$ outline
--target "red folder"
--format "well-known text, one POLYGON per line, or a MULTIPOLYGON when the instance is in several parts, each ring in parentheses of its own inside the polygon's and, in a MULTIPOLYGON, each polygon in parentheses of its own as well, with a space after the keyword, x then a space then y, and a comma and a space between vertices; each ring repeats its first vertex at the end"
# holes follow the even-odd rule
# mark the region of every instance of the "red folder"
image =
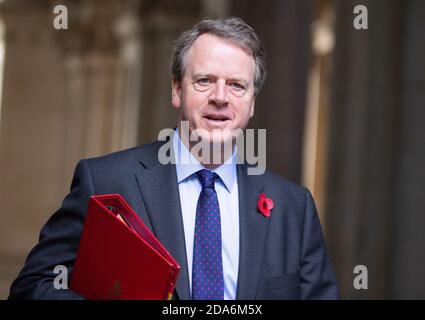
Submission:
POLYGON ((170 299, 172 295, 180 267, 173 258, 138 217, 131 208, 119 194, 92 196, 89 202, 88 211, 81 238, 70 286, 72 290, 83 295, 86 299, 144 299, 155 300, 170 299))

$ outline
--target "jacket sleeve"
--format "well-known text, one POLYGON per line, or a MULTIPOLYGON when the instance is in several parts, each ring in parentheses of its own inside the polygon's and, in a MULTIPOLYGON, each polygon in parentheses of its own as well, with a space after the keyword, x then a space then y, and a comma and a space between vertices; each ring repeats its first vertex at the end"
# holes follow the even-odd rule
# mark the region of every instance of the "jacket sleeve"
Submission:
POLYGON ((305 212, 303 224, 303 229, 301 253, 301 279, 302 299, 338 299, 339 296, 338 287, 334 271, 327 253, 326 246, 321 227, 314 202, 310 192, 305 188, 306 203, 305 201, 305 212))
POLYGON ((10 290, 9 299, 81 299, 85 298, 69 289, 57 289, 54 286, 54 279, 59 275, 54 272, 55 267, 61 265, 66 267, 68 272, 68 288, 79 244, 80 238, 84 223, 89 197, 94 194, 94 186, 87 160, 81 160, 76 167, 69 194, 65 198, 60 209, 53 214, 41 230, 38 244, 32 249, 27 258, 24 266, 17 278, 13 282, 10 290))

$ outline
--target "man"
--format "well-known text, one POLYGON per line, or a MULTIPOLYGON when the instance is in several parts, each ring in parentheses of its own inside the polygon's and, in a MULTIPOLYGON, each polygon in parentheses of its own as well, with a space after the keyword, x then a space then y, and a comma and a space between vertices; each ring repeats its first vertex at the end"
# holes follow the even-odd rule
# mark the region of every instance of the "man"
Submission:
POLYGON ((38 299, 43 298, 77 299, 83 297, 70 290, 55 290, 53 284, 55 265, 64 265, 72 272, 90 195, 120 193, 178 262, 181 268, 174 294, 176 299, 334 299, 338 297, 336 281, 327 253, 314 203, 309 191, 268 171, 260 175, 249 175, 247 164, 236 164, 235 132, 246 127, 254 112, 255 99, 265 79, 264 51, 254 31, 239 18, 230 18, 221 20, 204 20, 180 37, 174 47, 172 69, 172 105, 180 111, 179 127, 171 135, 172 154, 175 163, 162 164, 160 154, 165 142, 157 142, 93 159, 81 160, 77 166, 70 191, 59 210, 53 215, 42 229, 39 243, 31 252, 22 271, 11 287, 10 298, 38 299), (211 161, 211 154, 194 152, 195 142, 191 139, 193 134, 202 137, 202 146, 210 146, 213 152, 222 152, 218 162, 211 161), (225 146, 230 141, 231 150, 226 153, 225 146))

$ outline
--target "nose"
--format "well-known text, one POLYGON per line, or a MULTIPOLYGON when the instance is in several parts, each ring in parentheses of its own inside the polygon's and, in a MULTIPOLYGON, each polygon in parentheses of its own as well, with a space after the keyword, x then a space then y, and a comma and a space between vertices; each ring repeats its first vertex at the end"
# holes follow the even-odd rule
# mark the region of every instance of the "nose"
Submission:
POLYGON ((214 104, 218 106, 227 106, 229 102, 228 99, 228 89, 226 83, 223 81, 217 81, 213 89, 209 98, 209 102, 210 104, 214 104))

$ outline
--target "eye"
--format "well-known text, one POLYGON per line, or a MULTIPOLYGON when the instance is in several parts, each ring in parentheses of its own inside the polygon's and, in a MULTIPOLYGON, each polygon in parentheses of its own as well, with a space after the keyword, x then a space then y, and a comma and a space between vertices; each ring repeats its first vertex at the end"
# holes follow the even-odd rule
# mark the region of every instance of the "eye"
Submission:
POLYGON ((201 78, 197 80, 196 81, 197 84, 203 86, 207 86, 211 84, 211 80, 210 79, 205 77, 206 78, 201 78))
POLYGON ((236 91, 243 91, 245 90, 245 86, 237 82, 232 82, 231 85, 232 89, 234 89, 236 91))

